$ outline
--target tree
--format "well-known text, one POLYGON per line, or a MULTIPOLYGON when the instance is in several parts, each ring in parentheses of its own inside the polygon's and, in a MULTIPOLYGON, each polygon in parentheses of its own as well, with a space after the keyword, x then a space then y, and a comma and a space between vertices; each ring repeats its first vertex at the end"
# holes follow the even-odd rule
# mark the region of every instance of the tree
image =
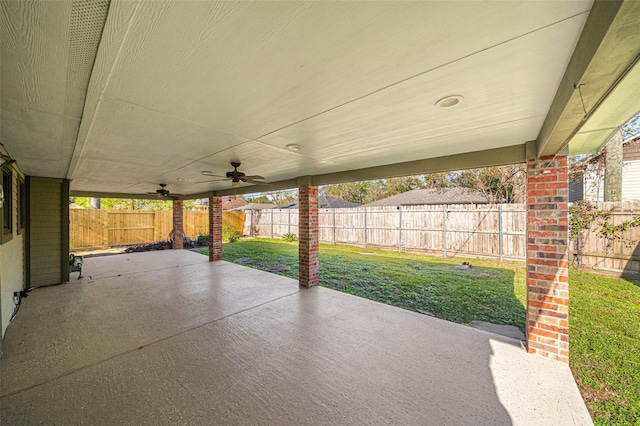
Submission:
POLYGON ((640 136, 640 113, 638 113, 622 126, 621 130, 623 139, 628 140, 632 138, 640 136))
POLYGON ((271 201, 266 195, 262 194, 261 195, 250 197, 244 197, 244 200, 248 202, 248 203, 267 204, 271 203, 271 201))
MULTIPOLYGON (((173 205, 171 200, 135 199, 110 198, 101 198, 101 209, 139 210, 171 210, 173 205)), ((70 197, 70 201, 84 208, 90 208, 90 198, 84 197, 70 197)), ((195 210, 199 200, 183 200, 183 208, 186 210, 195 210)))
POLYGON ((294 202, 298 200, 298 196, 297 191, 273 191, 268 194, 268 196, 271 200, 271 202, 277 205, 283 205, 288 204, 294 202))
POLYGON ((358 182, 352 182, 329 185, 321 187, 320 191, 322 195, 331 196, 355 203, 365 204, 377 200, 376 195, 379 194, 378 183, 373 181, 362 181, 358 182))
POLYGON ((390 178, 381 181, 380 189, 385 192, 386 196, 389 196, 398 194, 417 189, 421 189, 426 187, 426 183, 424 175, 418 175, 414 176, 409 176, 390 178))
POLYGON ((349 201, 364 204, 394 195, 417 189, 430 188, 462 187, 482 191, 491 202, 521 202, 525 201, 526 183, 526 170, 524 164, 512 165, 427 174, 357 182, 353 182, 323 186, 320 191, 324 195, 329 195, 349 201))
POLYGON ((422 176, 425 182, 425 188, 444 188, 449 187, 451 183, 450 181, 450 177, 451 172, 441 172, 437 173, 434 173, 423 175, 422 176))
POLYGON ((81 207, 86 209, 90 208, 91 200, 91 198, 85 197, 70 197, 69 202, 77 205, 81 207))
POLYGON ((491 201, 499 203, 524 202, 526 198, 526 169, 524 164, 514 164, 510 165, 480 169, 479 178, 479 183, 476 188, 484 193, 491 201))
POLYGON ((623 139, 621 131, 617 131, 609 141, 605 148, 605 163, 604 186, 604 202, 622 201, 622 181, 623 159, 623 139))

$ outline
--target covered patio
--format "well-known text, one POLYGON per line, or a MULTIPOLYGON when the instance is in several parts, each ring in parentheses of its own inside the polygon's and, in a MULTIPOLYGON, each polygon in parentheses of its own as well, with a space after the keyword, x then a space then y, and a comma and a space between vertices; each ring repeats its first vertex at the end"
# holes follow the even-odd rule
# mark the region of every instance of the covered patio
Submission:
POLYGON ((569 370, 568 155, 598 151, 638 109, 640 83, 640 2, 634 0, 554 2, 242 2, 214 1, 24 0, 0 2, 0 49, 2 53, 0 151, 3 193, 0 245, 0 325, 2 329, 2 421, 8 423, 255 423, 554 424, 590 423, 569 370), (527 163, 527 263, 526 350, 508 339, 318 287, 318 187, 330 184, 514 164, 527 163), (208 198, 210 259, 183 251, 129 255, 87 261, 84 280, 69 282, 69 196, 173 200, 173 248, 182 248, 183 200, 208 198), (293 281, 222 262, 221 197, 293 188, 299 190, 299 281, 293 281), (34 288, 12 323, 12 315, 25 289, 34 288))
POLYGON ((1 382, 2 424, 82 424, 493 424, 591 424, 590 419, 567 364, 528 355, 519 341, 319 287, 302 291, 297 281, 222 261, 209 263, 207 257, 184 250, 88 258, 83 279, 32 291, 5 337, 1 382))

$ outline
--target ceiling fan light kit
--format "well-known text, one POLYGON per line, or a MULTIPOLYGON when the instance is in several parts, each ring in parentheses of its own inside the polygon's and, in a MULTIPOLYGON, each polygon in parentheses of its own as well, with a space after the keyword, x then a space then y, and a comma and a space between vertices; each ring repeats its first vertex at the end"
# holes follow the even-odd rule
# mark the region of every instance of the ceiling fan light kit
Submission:
POLYGON ((265 179, 264 177, 257 175, 246 175, 245 173, 238 171, 238 167, 240 167, 241 163, 233 161, 229 164, 235 169, 226 173, 225 176, 217 175, 210 171, 201 171, 202 175, 219 178, 220 179, 216 179, 208 181, 196 182, 197 183, 203 183, 217 181, 223 181, 230 180, 232 183, 232 187, 236 188, 240 187, 242 182, 248 183, 260 186, 271 186, 271 184, 259 181, 265 179))
POLYGON ((157 184, 161 187, 154 192, 147 192, 147 194, 152 195, 156 195, 159 197, 157 198, 165 199, 169 199, 174 200, 178 199, 177 197, 183 196, 183 194, 179 194, 173 193, 166 189, 167 184, 161 183, 162 184, 157 184))

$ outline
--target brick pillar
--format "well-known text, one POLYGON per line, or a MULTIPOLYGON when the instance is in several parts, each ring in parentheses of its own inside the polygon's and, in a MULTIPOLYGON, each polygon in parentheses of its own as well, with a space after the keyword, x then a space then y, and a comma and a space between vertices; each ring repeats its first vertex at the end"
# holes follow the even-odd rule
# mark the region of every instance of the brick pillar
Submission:
POLYGON ((222 197, 209 197, 209 261, 215 261, 222 260, 222 197))
POLYGON ((305 185, 299 187, 299 284, 301 287, 310 288, 319 284, 319 260, 318 253, 319 249, 318 242, 319 238, 318 229, 318 190, 317 186, 309 186, 305 185))
POLYGON ((528 352, 568 363, 569 351, 568 331, 569 333, 568 250, 568 172, 566 156, 551 156, 528 162, 527 177, 527 316, 527 346, 528 352))
POLYGON ((183 223, 183 200, 173 200, 173 228, 172 233, 173 245, 173 249, 183 249, 184 236, 183 223))

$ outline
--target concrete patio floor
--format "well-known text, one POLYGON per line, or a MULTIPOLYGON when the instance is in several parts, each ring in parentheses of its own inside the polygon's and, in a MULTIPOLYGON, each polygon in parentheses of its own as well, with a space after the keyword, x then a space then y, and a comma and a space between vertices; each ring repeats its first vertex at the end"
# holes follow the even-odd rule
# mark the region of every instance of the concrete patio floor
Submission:
POLYGON ((527 354, 516 340, 323 288, 299 290, 297 281, 226 262, 209 263, 205 256, 183 250, 119 255, 86 259, 83 280, 32 291, 6 332, 1 369, 1 424, 296 424, 549 425, 592 424, 568 365, 527 354))

